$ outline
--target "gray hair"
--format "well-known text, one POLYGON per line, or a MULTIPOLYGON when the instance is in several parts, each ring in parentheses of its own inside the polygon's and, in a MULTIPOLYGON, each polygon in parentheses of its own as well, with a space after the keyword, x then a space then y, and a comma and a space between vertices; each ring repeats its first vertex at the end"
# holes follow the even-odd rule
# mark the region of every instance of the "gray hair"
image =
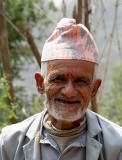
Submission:
POLYGON ((44 61, 46 62, 41 62, 41 74, 44 80, 47 76, 48 72, 48 61, 44 61))

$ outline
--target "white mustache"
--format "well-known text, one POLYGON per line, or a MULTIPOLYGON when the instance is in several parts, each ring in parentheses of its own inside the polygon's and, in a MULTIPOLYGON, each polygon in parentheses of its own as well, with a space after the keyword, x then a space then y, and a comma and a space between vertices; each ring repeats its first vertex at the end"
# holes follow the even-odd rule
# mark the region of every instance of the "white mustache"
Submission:
POLYGON ((56 99, 60 99, 65 101, 69 101, 74 102, 72 101, 76 102, 74 101, 80 101, 81 102, 82 101, 82 97, 81 97, 67 98, 66 96, 62 95, 55 95, 50 102, 49 102, 47 98, 46 99, 46 104, 50 103, 51 105, 55 100, 56 99))
POLYGON ((53 98, 56 99, 62 99, 66 101, 82 101, 82 98, 80 97, 67 98, 66 96, 62 95, 57 95, 53 98))

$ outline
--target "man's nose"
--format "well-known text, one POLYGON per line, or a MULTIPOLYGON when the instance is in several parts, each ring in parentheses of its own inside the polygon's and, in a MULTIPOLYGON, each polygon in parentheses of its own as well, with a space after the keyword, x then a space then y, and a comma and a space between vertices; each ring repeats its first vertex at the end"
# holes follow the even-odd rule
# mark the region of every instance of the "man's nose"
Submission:
POLYGON ((68 98, 72 98, 76 96, 77 96, 77 91, 74 85, 73 86, 73 82, 69 81, 69 83, 68 81, 62 89, 62 94, 68 98))

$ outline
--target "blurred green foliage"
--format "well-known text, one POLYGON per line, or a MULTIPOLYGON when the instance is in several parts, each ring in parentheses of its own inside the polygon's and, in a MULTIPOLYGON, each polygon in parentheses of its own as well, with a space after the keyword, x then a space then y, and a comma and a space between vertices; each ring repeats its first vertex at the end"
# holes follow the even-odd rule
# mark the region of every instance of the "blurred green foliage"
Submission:
MULTIPOLYGON (((22 34, 23 34, 26 38, 28 30, 33 36, 36 34, 33 34, 34 29, 38 30, 38 34, 34 37, 35 41, 37 39, 40 41, 44 38, 46 34, 45 29, 51 22, 51 20, 47 18, 43 12, 35 7, 32 0, 28 1, 28 0, 21 1, 23 0, 4 0, 4 9, 6 17, 17 27, 22 34)), ((26 41, 23 38, 18 32, 16 32, 12 25, 9 23, 7 23, 7 27, 9 44, 11 59, 11 66, 13 74, 13 78, 21 78, 20 73, 20 72, 23 68, 24 64, 32 63, 34 57, 30 48, 26 41)), ((34 0, 34 1, 38 6, 41 10, 42 9, 47 15, 49 11, 52 12, 58 11, 54 4, 52 0, 47 1, 39 0, 34 0)))
POLYGON ((17 102, 18 108, 16 109, 16 113, 19 119, 17 120, 20 121, 21 121, 37 113, 41 112, 44 108, 44 103, 43 105, 44 100, 44 96, 40 95, 38 96, 34 94, 32 96, 28 96, 28 95, 25 91, 23 87, 16 87, 15 103, 16 102, 17 102))
POLYGON ((11 103, 9 106, 7 102, 10 98, 11 99, 9 92, 9 84, 8 86, 7 82, 5 78, 0 78, 0 132, 2 128, 3 127, 11 124, 11 119, 13 118, 17 120, 18 118, 16 114, 15 113, 16 108, 17 110, 17 105, 11 103))
MULTIPOLYGON (((30 1, 26 0, 22 1, 22 0, 3 0, 5 16, 19 29, 19 31, 24 35, 22 36, 27 37, 27 32, 29 31, 32 35, 36 43, 36 39, 37 40, 41 43, 42 40, 45 39, 46 35, 45 28, 52 23, 51 20, 44 14, 48 14, 50 12, 56 12, 57 10, 52 0, 33 0, 35 1, 30 0, 30 1), (36 4, 41 9, 37 9, 34 5, 35 2, 36 4), (37 33, 39 34, 35 34, 35 29, 37 33)), ((11 118, 15 116, 18 122, 30 116, 35 113, 40 112, 43 108, 43 104, 41 99, 37 95, 33 95, 29 97, 24 87, 20 86, 19 87, 14 85, 14 100, 17 105, 12 104, 9 106, 6 99, 11 98, 8 91, 9 87, 5 79, 6 78, 1 78, 0 81, 0 99, 1 97, 0 106, 1 112, 0 120, 0 124, 1 128, 4 126, 11 124, 10 119, 11 118)), ((22 71, 24 66, 32 64, 35 58, 32 51, 27 43, 20 34, 16 31, 15 30, 11 24, 6 21, 7 27, 9 45, 10 53, 12 76, 14 81, 17 79, 24 81, 21 76, 20 72, 22 71)), ((0 63, 0 77, 4 77, 3 67, 2 69, 1 61, 0 63)))
POLYGON ((18 103, 17 104, 13 103, 12 102, 9 106, 8 104, 8 100, 12 98, 11 97, 9 93, 9 88, 10 88, 7 82, 5 77, 1 77, 3 78, 0 78, 0 116, 0 133, 2 128, 8 125, 11 125, 12 123, 12 121, 11 121, 13 118, 17 120, 17 122, 21 121, 26 118, 29 117, 34 114, 41 112, 44 108, 43 101, 44 103, 44 97, 42 96, 33 95, 33 98, 29 100, 27 97, 26 93, 21 92, 21 94, 18 94, 18 100, 16 100, 14 101, 18 103), (22 101, 22 105, 21 103, 22 101))
POLYGON ((122 126, 122 64, 119 64, 115 70, 113 70, 113 75, 112 82, 113 82, 110 92, 105 95, 105 97, 101 103, 100 107, 99 108, 99 113, 107 118, 112 121, 122 126))

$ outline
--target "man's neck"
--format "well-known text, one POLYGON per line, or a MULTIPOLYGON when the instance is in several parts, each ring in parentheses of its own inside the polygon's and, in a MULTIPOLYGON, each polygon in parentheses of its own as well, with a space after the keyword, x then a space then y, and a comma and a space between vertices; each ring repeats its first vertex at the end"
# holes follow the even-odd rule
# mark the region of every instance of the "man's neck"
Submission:
POLYGON ((47 120, 52 122, 53 126, 58 129, 61 130, 69 130, 79 126, 80 122, 82 122, 84 118, 84 116, 80 119, 76 121, 72 122, 67 122, 58 120, 53 117, 48 113, 47 112, 48 116, 47 120))

